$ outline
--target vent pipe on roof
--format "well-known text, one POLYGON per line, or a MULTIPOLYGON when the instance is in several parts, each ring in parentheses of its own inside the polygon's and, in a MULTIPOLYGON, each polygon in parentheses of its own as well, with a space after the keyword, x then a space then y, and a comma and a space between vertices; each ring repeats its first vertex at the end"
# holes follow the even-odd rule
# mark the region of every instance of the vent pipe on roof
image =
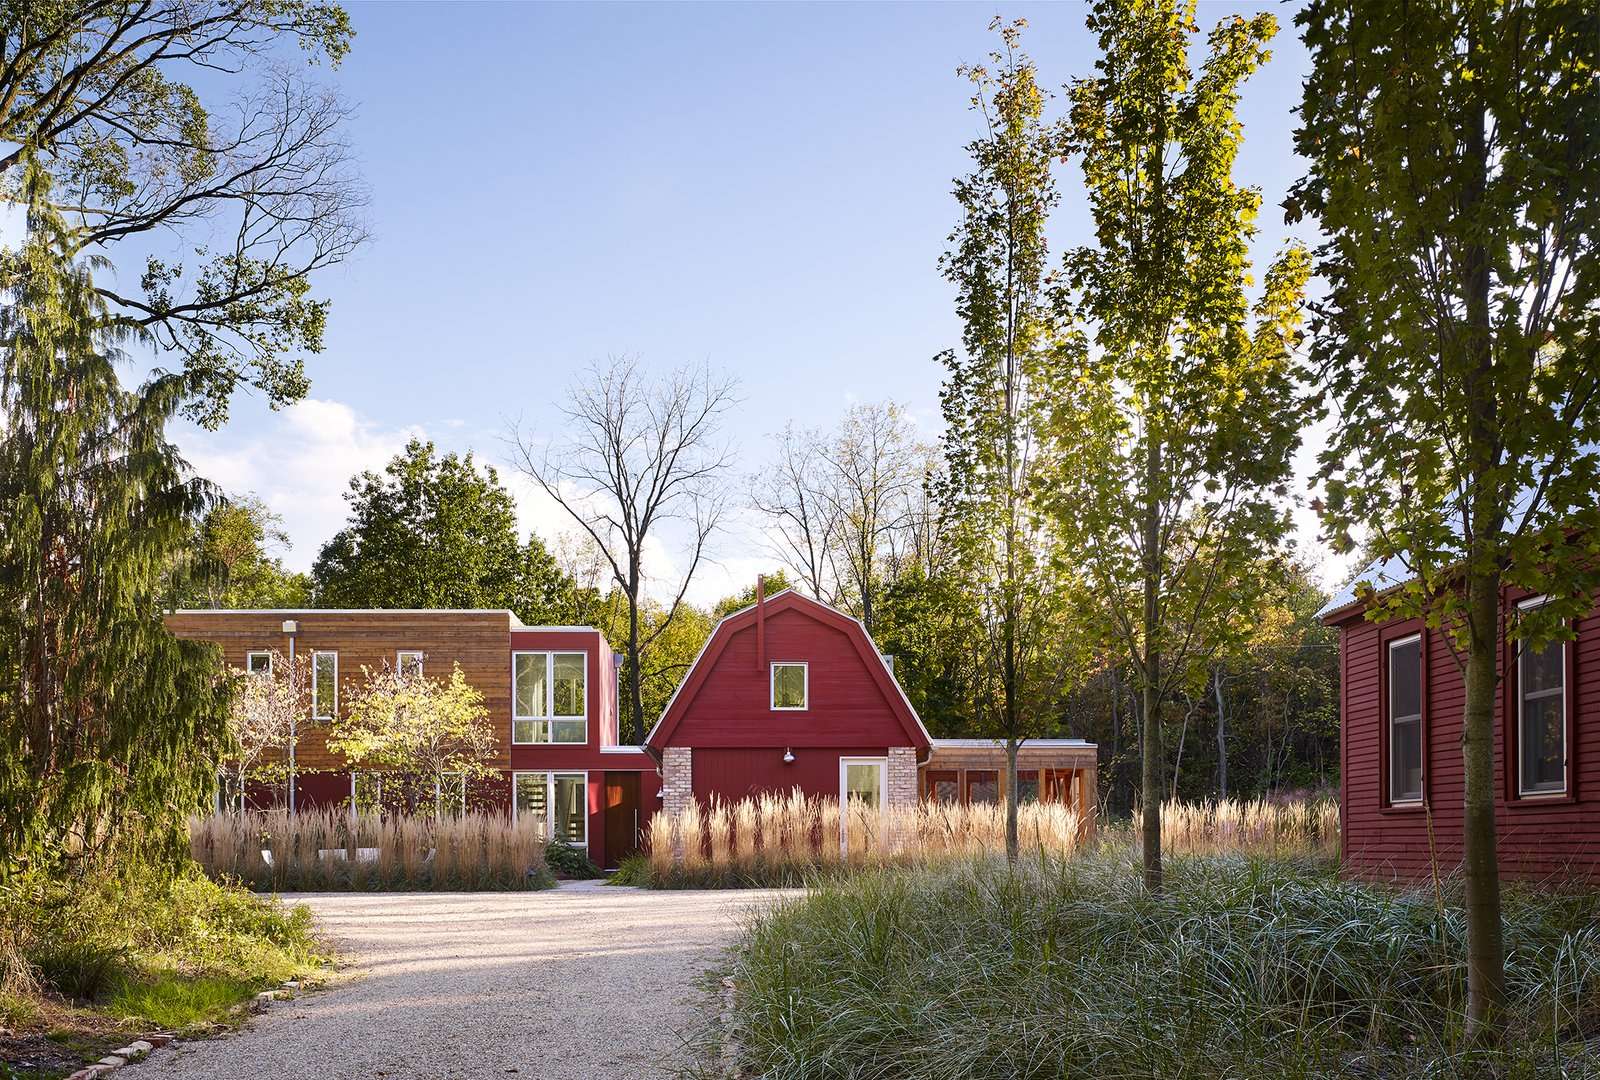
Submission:
POLYGON ((764 575, 758 575, 756 586, 756 664, 758 671, 766 669, 766 661, 764 623, 765 619, 764 604, 764 575))

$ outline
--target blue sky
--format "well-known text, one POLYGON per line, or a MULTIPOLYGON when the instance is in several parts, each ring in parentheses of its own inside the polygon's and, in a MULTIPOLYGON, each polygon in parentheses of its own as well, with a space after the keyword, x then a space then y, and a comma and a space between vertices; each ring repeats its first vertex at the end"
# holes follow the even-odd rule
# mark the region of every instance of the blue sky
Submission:
MULTIPOLYGON (((343 491, 355 470, 380 467, 412 433, 504 466, 508 421, 556 434, 562 393, 586 364, 611 354, 634 354, 655 370, 704 361, 738 376, 742 403, 727 429, 747 474, 767 459, 767 436, 787 424, 830 426, 852 402, 893 400, 909 408, 931 438, 937 433, 938 350, 960 342, 951 293, 935 266, 956 216, 950 181, 967 168, 963 146, 978 130, 957 64, 980 60, 992 46, 990 5, 566 5, 353 3, 357 40, 343 67, 328 75, 359 110, 349 136, 372 193, 370 246, 313 285, 334 301, 325 354, 311 359, 311 399, 282 414, 241 399, 223 432, 181 431, 178 441, 198 469, 234 492, 255 491, 283 515, 294 544, 285 561, 303 569, 344 518, 343 491)), ((1261 267, 1287 236, 1276 206, 1303 166, 1292 152, 1293 113, 1307 61, 1284 6, 1269 5, 1283 22, 1271 63, 1248 84, 1241 111, 1246 137, 1237 175, 1265 194, 1256 265, 1261 267)), ((1050 87, 1091 71, 1095 51, 1078 4, 1000 7, 1003 17, 1028 17, 1027 47, 1050 87)), ((753 521, 736 521, 694 598, 714 600, 768 565, 753 521)), ((1076 166, 1061 172, 1063 200, 1051 237, 1057 252, 1086 238, 1087 220, 1076 166)), ((515 482, 526 524, 550 536, 563 527, 556 513, 515 482)), ((1202 2, 1201 25, 1252 7, 1202 2)), ((664 577, 674 552, 660 551, 664 577)))

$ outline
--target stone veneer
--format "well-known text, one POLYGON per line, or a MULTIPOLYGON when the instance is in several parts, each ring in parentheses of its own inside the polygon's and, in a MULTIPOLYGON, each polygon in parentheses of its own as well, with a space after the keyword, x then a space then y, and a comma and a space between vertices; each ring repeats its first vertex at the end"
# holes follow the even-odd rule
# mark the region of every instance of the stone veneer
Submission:
POLYGON ((909 808, 915 806, 918 798, 918 770, 915 747, 890 747, 887 752, 886 805, 891 808, 909 808))
MULTIPOLYGON (((693 799, 692 776, 692 748, 670 746, 663 749, 662 766, 663 812, 672 820, 689 806, 693 799)), ((684 844, 675 826, 673 832, 673 860, 681 862, 684 856, 684 844)))

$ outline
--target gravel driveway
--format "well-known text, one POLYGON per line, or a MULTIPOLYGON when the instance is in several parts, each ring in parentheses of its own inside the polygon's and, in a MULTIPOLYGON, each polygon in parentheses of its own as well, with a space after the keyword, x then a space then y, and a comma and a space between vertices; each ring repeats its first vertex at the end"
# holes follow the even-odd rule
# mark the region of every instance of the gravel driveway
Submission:
POLYGON ((309 904, 350 963, 329 988, 274 1005, 235 1036, 172 1045, 128 1072, 129 1080, 168 1078, 432 1078, 441 1077, 626 1078, 663 1076, 685 1059, 681 1036, 699 1021, 708 1002, 698 978, 732 940, 748 911, 770 904, 775 892, 651 892, 574 882, 549 892, 450 894, 320 894, 289 897, 309 904))

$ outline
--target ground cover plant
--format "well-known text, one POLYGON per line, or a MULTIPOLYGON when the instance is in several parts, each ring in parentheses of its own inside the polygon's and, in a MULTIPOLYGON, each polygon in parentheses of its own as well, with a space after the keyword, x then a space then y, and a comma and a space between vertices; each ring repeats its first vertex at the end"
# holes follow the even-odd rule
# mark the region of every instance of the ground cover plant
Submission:
POLYGON ((503 814, 471 813, 437 818, 397 815, 350 814, 346 809, 288 812, 225 812, 191 820, 191 852, 196 862, 214 879, 235 880, 259 892, 385 889, 477 890, 536 889, 552 887, 555 879, 547 860, 543 829, 531 816, 515 822, 503 814))
POLYGON ((1175 858, 1164 893, 1143 890, 1131 851, 1064 858, 1042 856, 1010 866, 994 857, 913 869, 888 868, 821 883, 805 897, 784 903, 750 927, 736 956, 734 1026, 746 1075, 776 1077, 1020 1078, 1068 1076, 1194 1078, 1551 1077, 1600 1075, 1600 1051, 1582 1041, 1600 1031, 1600 894, 1518 890, 1507 895, 1506 926, 1511 1040, 1491 1061, 1464 1049, 1466 931, 1452 883, 1440 894, 1340 879, 1323 860, 1216 856, 1175 858))
POLYGON ((310 910, 266 900, 240 888, 210 881, 194 868, 178 872, 129 861, 113 870, 96 870, 68 879, 37 874, 15 875, 0 888, 0 1029, 0 1062, 26 1061, 65 1072, 127 1041, 130 1034, 161 1030, 196 1032, 232 1020, 232 1010, 265 988, 314 975, 329 957, 313 936, 310 910))

